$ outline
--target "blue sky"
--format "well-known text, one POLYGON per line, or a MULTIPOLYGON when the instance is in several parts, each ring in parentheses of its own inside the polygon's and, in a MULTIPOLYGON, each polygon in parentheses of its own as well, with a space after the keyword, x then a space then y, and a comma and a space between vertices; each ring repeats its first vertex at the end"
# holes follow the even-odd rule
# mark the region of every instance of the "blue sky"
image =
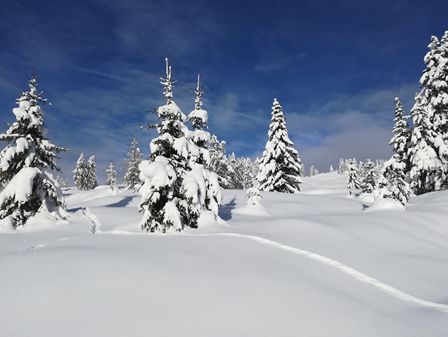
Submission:
POLYGON ((154 119, 151 110, 163 102, 158 78, 164 70, 164 56, 171 58, 176 85, 175 100, 186 113, 193 108, 192 92, 196 75, 200 71, 205 87, 205 107, 210 113, 210 131, 227 141, 229 153, 233 151, 238 155, 257 156, 264 148, 273 97, 277 97, 284 107, 291 136, 306 166, 313 164, 321 170, 326 170, 342 156, 385 158, 391 153, 388 144, 395 96, 401 96, 407 110, 411 107, 421 73, 424 68, 423 59, 431 35, 440 36, 448 26, 446 19, 448 4, 444 1, 372 1, 368 0, 348 1, 325 0, 303 1, 156 1, 128 0, 30 1, 1 1, 0 40, 0 115, 3 127, 14 119, 11 110, 34 68, 38 74, 40 86, 52 104, 45 109, 49 136, 56 144, 70 148, 60 162, 67 178, 80 152, 97 155, 100 177, 111 160, 121 169, 129 143, 135 135, 146 156, 151 133, 138 127, 154 119))

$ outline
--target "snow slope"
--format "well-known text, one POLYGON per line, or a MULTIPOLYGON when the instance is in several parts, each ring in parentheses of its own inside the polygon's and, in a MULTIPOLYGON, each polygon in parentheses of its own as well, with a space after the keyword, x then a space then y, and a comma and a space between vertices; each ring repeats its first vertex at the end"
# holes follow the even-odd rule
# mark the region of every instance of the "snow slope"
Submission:
POLYGON ((167 235, 142 233, 136 225, 141 218, 136 209, 140 197, 129 191, 114 194, 102 186, 92 191, 66 190, 71 222, 49 226, 46 219, 36 221, 31 228, 14 233, 0 232, 0 336, 16 337, 105 336, 192 336, 196 337, 283 336, 335 336, 352 337, 389 336, 448 336, 448 225, 447 216, 448 192, 432 193, 413 198, 405 211, 383 210, 364 212, 358 199, 346 197, 345 177, 331 173, 305 178, 300 194, 263 193, 261 203, 266 214, 247 211, 244 191, 225 191, 221 216, 225 221, 218 224, 202 222, 202 229, 167 235))

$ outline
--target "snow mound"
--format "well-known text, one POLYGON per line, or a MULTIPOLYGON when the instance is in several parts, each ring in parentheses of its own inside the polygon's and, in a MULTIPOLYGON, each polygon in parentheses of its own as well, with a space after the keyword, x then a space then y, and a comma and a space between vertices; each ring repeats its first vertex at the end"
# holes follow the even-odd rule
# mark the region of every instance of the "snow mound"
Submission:
POLYGON ((249 216, 253 216, 266 217, 271 216, 271 214, 267 212, 263 206, 263 205, 259 204, 255 204, 255 205, 251 204, 247 204, 247 205, 233 210, 232 213, 249 216))
POLYGON ((372 205, 372 206, 366 209, 366 211, 371 212, 369 211, 388 210, 397 210, 401 211, 405 210, 405 206, 400 203, 399 201, 389 198, 378 197, 375 201, 372 205))

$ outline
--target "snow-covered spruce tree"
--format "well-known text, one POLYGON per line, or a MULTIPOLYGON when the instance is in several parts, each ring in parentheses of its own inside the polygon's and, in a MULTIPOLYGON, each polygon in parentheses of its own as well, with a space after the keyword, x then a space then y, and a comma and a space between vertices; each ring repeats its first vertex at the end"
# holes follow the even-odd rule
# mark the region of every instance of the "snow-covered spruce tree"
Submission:
POLYGON ((139 148, 138 143, 135 138, 134 138, 130 145, 130 148, 127 154, 128 156, 126 163, 126 171, 123 180, 127 188, 131 189, 135 189, 139 187, 142 182, 140 178, 140 172, 139 167, 141 160, 141 153, 139 148))
POLYGON ((408 154, 409 158, 411 187, 416 194, 420 194, 446 188, 448 184, 448 81, 448 33, 447 31, 440 42, 434 35, 429 46, 429 50, 424 59, 426 68, 420 80, 422 89, 416 97, 414 106, 411 111, 414 126, 412 130, 408 154))
POLYGON ((17 101, 18 107, 13 109, 16 120, 5 133, 0 134, 0 141, 5 141, 9 144, 0 152, 0 184, 3 188, 0 194, 0 219, 6 221, 14 228, 24 225, 30 217, 34 216, 39 211, 46 210, 58 214, 60 209, 64 207, 64 200, 59 186, 51 171, 59 171, 56 162, 57 154, 66 150, 53 144, 44 136, 46 132, 44 128, 43 115, 40 105, 47 101, 37 89, 38 83, 34 74, 29 82, 29 90, 24 92, 17 101))
POLYGON ((66 182, 64 178, 58 175, 56 176, 56 180, 61 188, 63 188, 68 187, 68 183, 66 182))
POLYGON ((356 163, 354 160, 350 160, 346 163, 347 167, 348 177, 347 183, 347 187, 350 195, 356 190, 360 189, 360 184, 358 176, 358 168, 356 163))
POLYGON ((393 156, 383 164, 378 183, 381 197, 394 199, 405 205, 409 200, 411 192, 409 184, 407 181, 407 173, 409 165, 407 160, 408 152, 408 146, 410 139, 410 132, 405 115, 403 111, 403 107, 399 99, 396 98, 395 114, 394 119, 393 135, 389 144, 393 146, 393 156))
POLYGON ((259 172, 257 176, 260 191, 276 191, 286 193, 296 193, 300 191, 301 176, 303 176, 303 167, 299 155, 292 142, 289 138, 285 119, 282 108, 277 99, 274 99, 272 109, 272 115, 268 133, 268 139, 265 150, 259 164, 259 172))
POLYGON ((377 185, 377 179, 378 179, 376 170, 376 166, 374 162, 373 162, 369 159, 368 158, 364 164, 363 162, 362 171, 362 180, 360 186, 361 189, 363 193, 372 193, 375 189, 377 185))
POLYGON ((95 156, 92 156, 88 159, 87 164, 87 189, 91 190, 98 186, 98 181, 96 173, 96 169, 95 156))
POLYGON ((116 191, 118 190, 117 177, 117 173, 113 164, 114 163, 110 163, 110 164, 106 171, 106 183, 109 187, 111 190, 116 191))
POLYGON ((211 135, 210 140, 208 145, 210 157, 209 169, 214 172, 218 175, 219 183, 221 187, 226 189, 230 188, 231 183, 229 179, 232 172, 226 153, 226 145, 225 141, 219 141, 215 135, 211 135))
POLYGON ((192 163, 196 164, 196 159, 199 155, 199 151, 196 145, 187 138, 188 130, 185 125, 186 117, 173 100, 173 82, 171 69, 166 58, 166 77, 160 79, 164 89, 165 104, 156 109, 159 122, 154 126, 158 132, 158 136, 152 140, 150 145, 151 157, 149 161, 143 161, 140 165, 141 177, 144 183, 140 189, 142 200, 140 204, 140 211, 144 213, 141 223, 142 229, 148 231, 180 231, 187 226, 196 228, 198 219, 205 203, 206 189, 204 174, 203 170, 192 168, 192 163))
POLYGON ((246 194, 247 200, 247 204, 252 206, 259 205, 262 197, 261 196, 258 186, 255 186, 248 189, 247 190, 246 194))
POLYGON ((229 179, 229 189, 245 189, 250 187, 253 185, 256 175, 257 165, 250 158, 246 157, 238 157, 233 153, 229 156, 228 160, 229 168, 230 166, 228 181, 229 179))
POLYGON ((330 165, 329 172, 331 172, 329 173, 334 172, 334 170, 333 165, 330 165))
POLYGON ((80 190, 87 190, 89 189, 88 176, 89 176, 87 163, 85 160, 83 152, 82 154, 81 152, 80 156, 77 161, 75 169, 73 171, 73 179, 76 187, 80 190))
MULTIPOLYGON (((188 116, 188 120, 190 121, 193 130, 190 132, 186 129, 187 138, 196 146, 198 153, 192 157, 192 163, 190 163, 190 168, 192 172, 202 172, 203 178, 195 174, 195 178, 203 179, 205 184, 205 193, 204 197, 205 205, 205 209, 212 211, 215 217, 217 217, 221 200, 221 189, 219 185, 219 178, 217 174, 211 170, 209 168, 211 160, 208 147, 210 140, 210 134, 207 130, 208 126, 208 112, 202 108, 203 104, 202 99, 204 92, 201 87, 200 81, 200 77, 198 74, 196 88, 194 91, 194 109, 188 116)), ((197 207, 201 207, 200 202, 197 207)))

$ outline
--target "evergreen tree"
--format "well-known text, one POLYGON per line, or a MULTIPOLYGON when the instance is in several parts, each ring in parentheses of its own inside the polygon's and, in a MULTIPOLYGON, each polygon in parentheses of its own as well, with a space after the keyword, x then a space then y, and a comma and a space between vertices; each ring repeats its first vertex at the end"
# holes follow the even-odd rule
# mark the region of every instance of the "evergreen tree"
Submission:
POLYGON ((380 176, 378 184, 380 191, 380 195, 385 198, 389 198, 397 200, 404 205, 408 202, 411 192, 406 173, 409 167, 408 160, 408 147, 410 139, 410 131, 403 111, 403 107, 399 99, 396 97, 395 115, 394 120, 393 135, 389 144, 393 146, 393 151, 394 153, 391 159, 384 163, 380 176))
POLYGON ((106 183, 109 187, 110 189, 114 191, 118 191, 117 178, 117 173, 113 164, 111 162, 107 170, 106 171, 106 183))
POLYGON ((172 78, 172 71, 166 58, 166 77, 160 79, 163 86, 166 104, 159 107, 156 111, 159 122, 154 126, 158 132, 158 136, 151 141, 151 157, 149 161, 143 161, 139 167, 145 182, 140 189, 143 198, 140 204, 140 211, 144 213, 141 223, 142 229, 148 231, 180 231, 187 226, 196 228, 198 219, 206 204, 206 174, 202 166, 196 163, 199 153, 199 149, 188 137, 189 131, 185 124, 186 117, 174 101, 172 91, 174 82, 172 78))
POLYGON ((363 177, 361 182, 360 187, 363 193, 371 193, 375 190, 377 183, 377 178, 376 167, 374 163, 369 159, 363 164, 362 169, 362 173, 363 171, 362 177, 363 177))
POLYGON ((352 195, 352 192, 356 190, 360 189, 360 184, 358 176, 358 168, 355 160, 350 160, 345 164, 347 164, 348 180, 347 187, 349 191, 349 194, 352 195))
MULTIPOLYGON (((201 87, 200 82, 200 77, 198 74, 197 81, 197 85, 194 91, 194 110, 189 114, 188 118, 192 125, 193 131, 188 133, 188 139, 196 146, 191 148, 197 149, 198 153, 192 156, 194 163, 190 164, 192 171, 201 171, 204 178, 205 190, 204 201, 205 199, 205 209, 212 211, 217 217, 221 200, 221 189, 219 186, 219 179, 217 174, 211 170, 209 168, 211 160, 208 145, 210 141, 210 133, 205 130, 208 128, 208 112, 202 108, 203 104, 202 99, 204 92, 201 87)), ((200 208, 203 206, 198 203, 198 207, 200 208)), ((200 210, 195 210, 196 212, 200 210)))
POLYGON ((255 187, 248 188, 246 193, 247 201, 248 205, 250 205, 254 206, 259 205, 262 197, 261 196, 260 191, 256 185, 255 187))
POLYGON ((422 88, 421 92, 417 94, 411 114, 414 126, 412 131, 410 144, 408 152, 410 168, 411 187, 416 194, 420 194, 441 189, 447 187, 448 183, 448 87, 447 79, 448 75, 448 33, 447 31, 440 42, 436 37, 432 37, 428 52, 424 59, 426 68, 420 80, 422 88))
POLYGON ((226 153, 226 145, 225 141, 219 141, 215 135, 211 135, 208 147, 209 148, 210 160, 209 169, 213 172, 215 172, 218 176, 220 186, 227 189, 230 188, 231 184, 229 177, 231 176, 232 172, 226 153))
POLYGON ((330 165, 329 173, 330 172, 334 172, 334 169, 332 165, 330 165))
POLYGON ((87 185, 87 189, 89 190, 93 189, 98 186, 98 182, 96 173, 96 169, 95 156, 91 156, 88 160, 87 165, 86 163, 87 185))
POLYGON ((260 191, 276 191, 286 193, 296 193, 300 191, 301 176, 303 175, 303 168, 297 151, 289 138, 285 119, 282 108, 277 99, 273 99, 272 114, 271 122, 268 133, 268 140, 266 144, 266 148, 260 161, 259 172, 257 176, 260 191))
POLYGON ((88 190, 89 188, 89 181, 88 166, 83 153, 81 153, 79 158, 77 161, 76 166, 73 172, 73 179, 76 187, 80 190, 88 190))
POLYGON ((0 140, 8 143, 0 154, 0 184, 3 188, 0 194, 0 219, 7 221, 14 228, 24 225, 30 217, 34 216, 39 211, 45 210, 58 213, 60 209, 64 207, 64 202, 60 188, 51 171, 59 171, 56 162, 57 154, 66 150, 53 144, 45 137, 46 131, 44 127, 43 114, 40 104, 44 104, 47 100, 42 97, 42 92, 38 92, 38 83, 34 74, 29 83, 29 90, 24 92, 17 101, 18 107, 13 109, 16 120, 5 133, 0 134, 0 140))
POLYGON ((124 182, 129 189, 134 189, 140 186, 142 182, 140 178, 140 172, 139 167, 141 160, 141 155, 140 150, 138 144, 134 136, 134 138, 130 145, 130 148, 127 154, 128 156, 126 163, 126 170, 124 178, 123 177, 124 182))

